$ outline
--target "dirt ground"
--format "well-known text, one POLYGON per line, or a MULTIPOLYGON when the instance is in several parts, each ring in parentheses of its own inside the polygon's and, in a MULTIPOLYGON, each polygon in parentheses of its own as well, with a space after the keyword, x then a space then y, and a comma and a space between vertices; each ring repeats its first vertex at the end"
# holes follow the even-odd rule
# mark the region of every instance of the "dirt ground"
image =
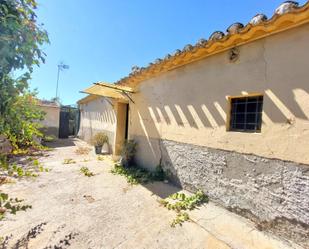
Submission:
POLYGON ((31 209, 19 212, 15 215, 8 214, 0 223, 0 236, 4 238, 0 248, 122 248, 207 248, 211 249, 246 248, 270 249, 275 248, 298 248, 297 246, 280 241, 273 237, 256 230, 250 222, 210 203, 191 213, 192 220, 174 228, 170 227, 170 222, 175 218, 175 213, 166 209, 159 204, 158 200, 180 190, 164 182, 149 184, 145 186, 140 185, 132 186, 127 183, 124 177, 110 174, 111 164, 107 161, 99 161, 92 151, 87 155, 78 155, 74 152, 79 147, 89 146, 77 139, 67 139, 54 144, 55 150, 48 152, 48 156, 40 158, 40 162, 52 171, 41 173, 38 178, 21 180, 14 184, 7 184, 0 186, 1 191, 24 200, 26 204, 32 205, 31 209), (88 167, 95 175, 91 177, 86 177, 79 171, 82 166, 88 167), (64 159, 73 158, 77 164, 63 164, 64 159))

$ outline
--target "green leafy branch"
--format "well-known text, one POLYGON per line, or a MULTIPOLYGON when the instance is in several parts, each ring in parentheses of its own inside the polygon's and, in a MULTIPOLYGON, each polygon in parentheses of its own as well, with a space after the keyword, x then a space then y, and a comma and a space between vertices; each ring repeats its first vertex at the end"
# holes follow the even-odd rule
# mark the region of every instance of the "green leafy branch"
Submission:
POLYGON ((174 227, 178 224, 180 225, 184 222, 190 219, 189 214, 185 212, 184 211, 197 209, 196 208, 199 206, 209 201, 208 197, 200 190, 198 190, 194 195, 190 196, 185 195, 184 193, 176 193, 172 195, 171 195, 167 198, 160 201, 161 204, 169 210, 173 210, 177 212, 176 218, 172 221, 171 226, 174 227))
POLYGON ((9 212, 10 213, 15 215, 17 211, 25 211, 30 208, 32 208, 32 206, 30 205, 24 205, 22 204, 23 200, 22 199, 14 198, 9 198, 9 195, 4 193, 0 193, 0 220, 4 218, 5 213, 9 212))

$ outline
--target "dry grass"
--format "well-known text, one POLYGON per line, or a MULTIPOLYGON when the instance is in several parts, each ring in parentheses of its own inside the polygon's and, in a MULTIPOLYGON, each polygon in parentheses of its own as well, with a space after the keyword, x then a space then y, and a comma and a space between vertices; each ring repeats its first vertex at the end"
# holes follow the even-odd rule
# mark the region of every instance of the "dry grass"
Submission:
POLYGON ((5 184, 15 183, 15 180, 9 177, 5 176, 0 176, 0 185, 5 184))
POLYGON ((76 154, 79 155, 88 155, 92 149, 87 147, 78 147, 75 151, 76 154))

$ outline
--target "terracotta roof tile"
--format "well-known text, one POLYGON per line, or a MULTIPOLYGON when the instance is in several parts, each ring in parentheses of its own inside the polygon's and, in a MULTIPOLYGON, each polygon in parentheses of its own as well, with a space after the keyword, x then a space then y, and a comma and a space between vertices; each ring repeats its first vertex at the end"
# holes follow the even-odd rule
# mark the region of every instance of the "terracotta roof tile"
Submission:
POLYGON ((132 72, 127 76, 114 83, 122 85, 127 85, 134 88, 140 82, 156 76, 160 74, 173 69, 193 62, 205 58, 210 55, 221 52, 246 43, 292 28, 309 22, 309 2, 300 7, 297 2, 291 1, 286 1, 279 6, 275 11, 271 19, 267 19, 266 15, 262 14, 257 14, 250 20, 248 24, 244 25, 240 23, 235 23, 229 26, 226 34, 221 31, 216 31, 211 34, 209 40, 201 39, 194 45, 188 44, 182 50, 176 49, 172 54, 168 54, 162 59, 157 59, 146 67, 132 67, 132 72))

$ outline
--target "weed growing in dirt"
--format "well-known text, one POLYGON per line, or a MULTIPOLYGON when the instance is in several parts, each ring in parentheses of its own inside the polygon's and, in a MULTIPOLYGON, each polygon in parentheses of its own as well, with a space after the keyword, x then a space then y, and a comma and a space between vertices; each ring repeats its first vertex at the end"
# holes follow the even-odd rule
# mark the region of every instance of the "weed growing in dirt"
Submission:
POLYGON ((150 172, 142 168, 134 167, 129 167, 127 168, 121 165, 115 164, 114 168, 111 171, 112 174, 116 174, 124 176, 127 180, 128 183, 133 185, 140 184, 144 184, 155 181, 161 181, 165 179, 164 173, 161 167, 158 166, 155 172, 150 172))
POLYGON ((16 166, 18 165, 15 163, 11 164, 13 165, 8 165, 7 173, 9 176, 13 176, 15 175, 16 177, 16 174, 18 178, 25 177, 36 177, 37 175, 31 171, 29 170, 24 169, 20 166, 16 166))
POLYGON ((5 184, 11 184, 16 183, 13 179, 6 176, 0 176, 0 185, 5 184))
POLYGON ((52 135, 47 135, 45 136, 41 139, 45 142, 54 142, 56 139, 56 137, 52 135))
POLYGON ((189 220, 190 219, 189 214, 183 211, 190 210, 192 210, 203 204, 208 202, 208 197, 200 190, 198 190, 194 195, 190 196, 188 196, 183 193, 176 193, 172 195, 171 195, 166 199, 161 200, 160 203, 169 210, 173 210, 177 212, 176 218, 172 221, 171 226, 174 227, 178 224, 180 224, 180 225, 185 221, 189 220), (171 201, 169 200, 167 199, 171 199, 171 201))
POLYGON ((105 159, 105 157, 103 156, 99 156, 98 155, 97 160, 102 161, 106 160, 105 159))
POLYGON ((176 214, 176 218, 172 221, 170 225, 172 226, 170 227, 175 227, 177 225, 183 226, 182 225, 184 222, 189 220, 190 218, 188 213, 186 212, 180 212, 176 214))
POLYGON ((44 166, 39 166, 38 170, 39 168, 39 172, 48 172, 51 170, 47 168, 42 167, 44 166))
POLYGON ((0 193, 0 220, 4 218, 5 213, 9 212, 10 213, 15 215, 17 211, 25 211, 30 208, 32 208, 32 206, 30 205, 24 205, 22 204, 23 200, 16 198, 9 198, 8 194, 2 193, 0 193))
POLYGON ((34 159, 33 161, 33 165, 38 167, 40 164, 38 160, 39 159, 34 159))
POLYGON ((94 176, 94 173, 90 171, 88 167, 81 167, 80 170, 80 172, 84 174, 85 176, 89 177, 94 176))
POLYGON ((31 156, 27 158, 27 161, 31 162, 38 159, 34 157, 32 157, 31 156))
POLYGON ((3 170, 8 170, 9 168, 9 164, 6 156, 3 155, 2 157, 0 154, 0 165, 3 170))
POLYGON ((75 151, 76 154, 79 155, 88 155, 90 153, 91 149, 87 147, 78 147, 75 151))
POLYGON ((42 145, 38 145, 37 148, 38 150, 45 151, 52 151, 55 149, 47 146, 42 145))
POLYGON ((208 197, 200 190, 198 190, 195 194, 191 196, 187 196, 183 193, 176 193, 168 197, 169 198, 173 200, 174 200, 174 202, 170 202, 166 199, 162 200, 161 202, 164 206, 170 210, 176 210, 174 211, 179 212, 182 210, 192 210, 201 205, 204 203, 208 202, 208 197))
POLYGON ((70 158, 66 159, 64 159, 63 164, 75 164, 76 162, 76 161, 70 158))
POLYGON ((46 167, 45 169, 41 163, 39 163, 39 162, 36 158, 33 162, 33 164, 39 171, 40 172, 48 172, 51 170, 47 168, 46 167))
MULTIPOLYGON (((5 171, 0 173, 6 177, 7 176, 12 176, 20 178, 25 177, 36 177, 39 175, 35 173, 38 172, 46 172, 51 171, 47 168, 44 168, 39 162, 37 159, 31 159, 32 163, 31 165, 28 165, 24 167, 20 166, 18 166, 15 162, 11 164, 8 162, 7 158, 1 158, 0 161, 0 166, 2 171, 5 171)), ((29 160, 27 159, 27 161, 31 161, 29 160)))

